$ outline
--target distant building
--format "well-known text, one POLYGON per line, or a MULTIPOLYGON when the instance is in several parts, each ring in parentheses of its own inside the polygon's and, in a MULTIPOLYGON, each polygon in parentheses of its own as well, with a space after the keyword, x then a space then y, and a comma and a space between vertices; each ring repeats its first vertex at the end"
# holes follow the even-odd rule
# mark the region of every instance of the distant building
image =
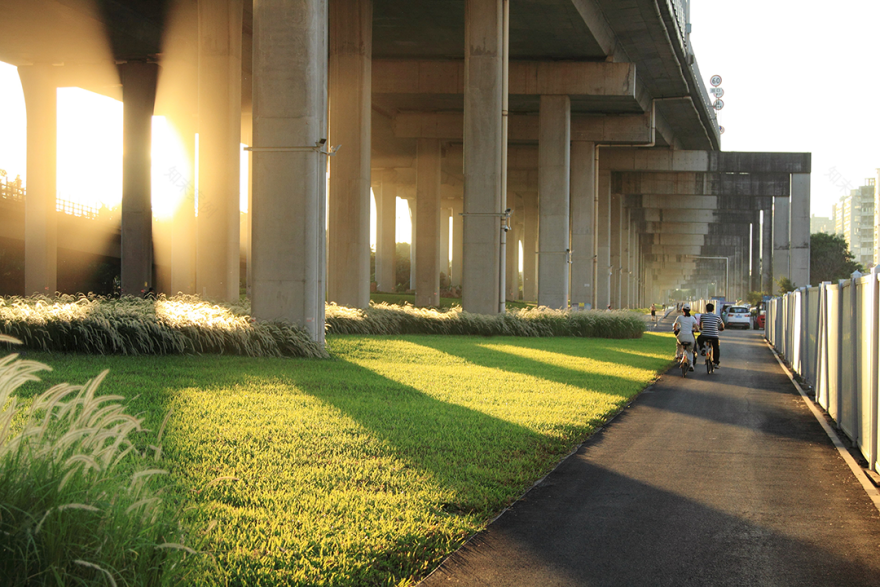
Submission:
POLYGON ((841 197, 839 202, 834 205, 834 215, 835 233, 844 237, 855 260, 867 268, 874 265, 874 235, 875 231, 874 222, 875 196, 876 182, 874 178, 868 178, 864 186, 851 190, 849 195, 841 197))
POLYGON ((822 217, 817 217, 816 215, 812 215, 810 221, 810 230, 811 234, 819 233, 836 234, 834 218, 822 217))
MULTIPOLYGON (((880 182, 875 181, 874 204, 874 249, 873 262, 875 266, 880 264, 880 182)), ((877 169, 878 178, 880 178, 880 169, 877 169)))

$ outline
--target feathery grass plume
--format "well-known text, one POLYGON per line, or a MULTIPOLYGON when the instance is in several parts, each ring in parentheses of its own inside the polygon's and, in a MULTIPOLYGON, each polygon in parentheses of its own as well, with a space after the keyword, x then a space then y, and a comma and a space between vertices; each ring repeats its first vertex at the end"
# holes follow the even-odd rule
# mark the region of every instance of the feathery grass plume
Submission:
MULTIPOLYGON (((15 392, 25 382, 39 380, 35 373, 50 368, 38 362, 21 360, 15 354, 0 360, 0 573, 4 586, 61 585, 121 585, 138 586, 185 585, 194 559, 190 548, 167 548, 185 541, 185 533, 149 482, 164 471, 149 467, 154 461, 133 450, 132 436, 142 431, 140 420, 126 414, 118 396, 100 396, 96 393, 104 374, 81 387, 62 383, 35 397, 27 409, 20 409, 15 392)), ((0 334, 0 342, 14 344, 17 340, 0 334)))
POLYGON ((511 310, 503 314, 493 315, 482 315, 465 312, 459 307, 443 310, 394 305, 382 303, 372 305, 367 309, 353 309, 330 304, 326 310, 327 334, 369 334, 390 335, 413 334, 450 334, 496 336, 544 337, 551 336, 571 336, 601 338, 641 338, 646 324, 639 314, 627 311, 595 311, 573 312, 551 309, 544 307, 511 310))
POLYGON ((65 295, 0 298, 0 332, 17 337, 28 348, 49 351, 80 352, 95 354, 156 355, 207 353, 264 356, 326 357, 326 351, 302 329, 288 324, 257 321, 250 318, 248 304, 215 304, 190 295, 180 295, 169 298, 160 295, 158 300, 148 300, 127 296, 117 299, 80 295, 75 296, 65 295))

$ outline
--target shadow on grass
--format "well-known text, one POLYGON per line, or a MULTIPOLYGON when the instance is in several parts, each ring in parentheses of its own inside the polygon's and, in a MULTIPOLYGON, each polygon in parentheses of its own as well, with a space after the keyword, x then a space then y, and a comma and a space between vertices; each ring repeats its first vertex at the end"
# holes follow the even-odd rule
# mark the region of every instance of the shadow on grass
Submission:
MULTIPOLYGON (((80 356, 46 355, 38 357, 55 368, 43 377, 42 389, 61 381, 84 382, 81 371, 92 377, 106 367, 111 372, 101 387, 101 394, 119 394, 128 398, 129 412, 144 418, 144 427, 157 431, 179 392, 192 387, 207 395, 204 405, 188 417, 213 419, 211 396, 235 394, 247 389, 249 394, 277 394, 277 384, 291 387, 341 411, 390 447, 392 454, 434 477, 437 483, 453 492, 455 502, 443 505, 447 511, 492 513, 506 506, 570 450, 571 443, 465 407, 440 401, 412 387, 387 378, 359 365, 339 358, 327 361, 234 357, 92 357, 83 362, 80 356)), ((174 453, 185 445, 167 436, 168 458, 193 463, 193 456, 174 453)), ((32 395, 33 389, 27 389, 24 395, 32 395)))
POLYGON ((584 348, 582 353, 570 352, 570 345, 561 348, 550 339, 532 339, 524 340, 516 338, 483 339, 468 345, 462 345, 461 340, 451 337, 410 337, 407 341, 464 359, 469 362, 481 366, 530 376, 562 384, 586 388, 623 397, 629 397, 639 390, 643 385, 640 379, 624 377, 605 372, 574 369, 511 353, 490 346, 495 345, 504 345, 593 360, 635 369, 657 370, 663 368, 665 361, 599 347, 584 348), (621 387, 634 389, 632 393, 609 391, 621 387))

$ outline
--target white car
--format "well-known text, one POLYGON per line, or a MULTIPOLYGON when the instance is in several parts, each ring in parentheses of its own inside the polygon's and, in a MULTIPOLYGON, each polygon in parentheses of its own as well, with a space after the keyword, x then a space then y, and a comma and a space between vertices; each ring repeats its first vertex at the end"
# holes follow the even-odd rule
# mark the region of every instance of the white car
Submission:
POLYGON ((739 328, 750 329, 752 325, 750 308, 747 306, 729 306, 722 315, 722 319, 726 328, 739 327, 739 328))

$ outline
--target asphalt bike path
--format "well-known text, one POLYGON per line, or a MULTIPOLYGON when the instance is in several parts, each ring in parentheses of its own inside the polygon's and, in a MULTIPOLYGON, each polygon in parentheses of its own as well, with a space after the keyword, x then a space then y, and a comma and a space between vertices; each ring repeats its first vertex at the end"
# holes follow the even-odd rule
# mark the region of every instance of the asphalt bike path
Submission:
MULTIPOLYGON (((676 365, 615 418, 419 585, 426 587, 445 585, 498 586, 752 586, 880 586, 880 513, 778 363, 759 331, 725 331, 721 336, 721 368, 710 376, 702 363, 684 379, 676 365)), ((670 332, 674 312, 656 328, 670 332)), ((670 338, 670 359, 674 353, 674 341, 670 338)))

